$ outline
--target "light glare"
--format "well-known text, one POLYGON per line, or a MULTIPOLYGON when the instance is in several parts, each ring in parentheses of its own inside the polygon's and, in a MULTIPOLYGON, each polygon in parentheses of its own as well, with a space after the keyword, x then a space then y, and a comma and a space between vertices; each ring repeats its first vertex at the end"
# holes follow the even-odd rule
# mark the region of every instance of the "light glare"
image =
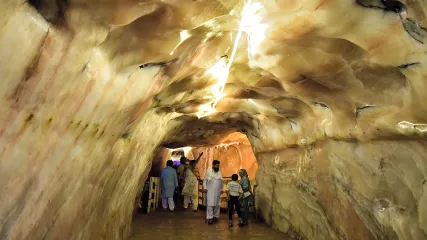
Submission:
POLYGON ((180 41, 170 53, 170 55, 173 55, 176 50, 184 41, 190 37, 191 37, 191 35, 188 30, 182 30, 180 33, 180 41))
POLYGON ((206 104, 199 106, 197 114, 198 118, 200 118, 214 113, 218 102, 224 97, 224 88, 228 78, 231 66, 234 61, 238 45, 241 39, 243 31, 247 33, 249 40, 248 39, 249 47, 248 52, 250 56, 254 56, 258 47, 265 37, 265 32, 267 28, 267 24, 261 24, 261 19, 258 13, 262 8, 262 4, 258 3, 252 4, 252 0, 248 0, 243 7, 242 16, 240 20, 238 32, 234 42, 232 52, 228 62, 228 64, 225 57, 222 58, 205 73, 210 75, 216 79, 217 83, 210 88, 210 90, 213 96, 213 100, 206 104))

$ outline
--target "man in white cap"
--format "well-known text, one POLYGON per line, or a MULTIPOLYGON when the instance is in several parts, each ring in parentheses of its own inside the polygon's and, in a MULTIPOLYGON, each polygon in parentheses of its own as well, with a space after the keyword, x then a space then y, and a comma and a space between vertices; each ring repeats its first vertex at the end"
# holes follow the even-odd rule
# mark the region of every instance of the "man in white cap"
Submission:
POLYGON ((208 169, 205 175, 203 185, 204 188, 207 193, 207 201, 206 205, 207 209, 207 220, 209 224, 217 222, 220 214, 221 195, 223 192, 223 178, 220 169, 220 162, 214 159, 212 167, 208 169))

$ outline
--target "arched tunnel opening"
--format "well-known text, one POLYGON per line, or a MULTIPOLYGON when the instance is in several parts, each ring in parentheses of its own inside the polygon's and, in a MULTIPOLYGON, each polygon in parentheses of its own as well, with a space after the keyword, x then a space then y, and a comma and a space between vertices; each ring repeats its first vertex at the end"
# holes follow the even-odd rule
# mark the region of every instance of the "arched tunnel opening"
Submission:
POLYGON ((181 148, 171 148, 161 147, 153 159, 150 175, 156 177, 160 177, 161 171, 166 165, 167 160, 172 160, 175 167, 179 166, 181 156, 191 160, 197 159, 202 152, 203 154, 197 164, 198 171, 201 173, 201 177, 203 177, 208 168, 212 167, 212 161, 216 159, 221 161, 221 171, 224 177, 229 178, 234 174, 237 174, 240 169, 246 169, 250 178, 251 179, 255 179, 256 172, 258 168, 258 165, 250 143, 246 136, 246 135, 236 132, 223 137, 218 144, 185 146, 181 148))
MULTIPOLYGON (((143 192, 137 197, 137 205, 140 213, 146 214, 148 206, 153 200, 157 203, 156 206, 160 208, 161 196, 155 197, 155 194, 161 195, 161 186, 159 181, 163 171, 167 166, 167 161, 173 161, 173 167, 177 173, 178 180, 180 188, 184 187, 184 183, 185 177, 185 172, 187 171, 190 161, 195 161, 194 169, 198 179, 198 187, 197 205, 206 208, 204 201, 203 188, 203 180, 208 169, 211 168, 214 160, 220 161, 220 169, 223 179, 223 189, 225 192, 222 196, 221 208, 227 210, 227 183, 231 181, 233 173, 238 175, 240 170, 244 169, 247 173, 252 185, 251 190, 254 192, 256 185, 256 173, 258 169, 258 164, 247 136, 239 132, 235 132, 224 136, 221 140, 213 144, 205 145, 200 145, 192 142, 193 146, 188 146, 177 148, 168 148, 163 146, 159 148, 152 161, 152 165, 146 181, 141 188, 144 188, 143 192), (151 184, 151 190, 146 185, 151 184), (150 184, 150 177, 152 181, 155 182, 150 184), (185 168, 181 171, 180 166, 185 168), (181 159, 186 157, 186 161, 181 159)), ((178 202, 178 208, 183 206, 183 197, 181 192, 177 192, 174 197, 175 202, 178 202)))
POLYGON ((0 8, 0 239, 154 239, 164 233, 173 239, 184 237, 191 239, 201 233, 223 239, 357 239, 427 239, 427 67, 427 6, 424 0, 312 0, 308 1, 216 0, 152 0, 148 1, 118 0, 37 0, 23 1, 1 0, 0 8), (194 160, 201 151, 200 173, 210 168, 213 159, 219 158, 224 178, 243 167, 256 182, 255 197, 256 213, 262 224, 255 222, 247 228, 227 227, 227 216, 222 215, 218 226, 203 224, 204 211, 186 213, 186 220, 179 219, 179 214, 159 211, 142 216, 137 212, 146 179, 159 176, 169 158, 174 160, 183 153, 194 160), (175 229, 184 222, 187 234, 175 229), (133 235, 134 225, 145 233, 133 235))
MULTIPOLYGON (((258 169, 258 164, 250 143, 245 134, 238 132, 226 133, 220 140, 212 142, 208 145, 204 143, 191 142, 192 146, 188 146, 175 148, 168 148, 164 146, 170 146, 167 140, 165 144, 159 148, 152 161, 151 169, 145 182, 139 187, 143 189, 136 199, 133 224, 132 237, 136 239, 141 238, 153 238, 151 230, 158 222, 152 218, 165 218, 169 217, 169 227, 181 230, 180 237, 185 238, 192 237, 197 239, 206 237, 198 228, 194 229, 194 224, 198 227, 202 226, 206 224, 207 194, 203 192, 203 181, 206 176, 206 172, 213 167, 213 161, 216 160, 220 161, 220 171, 223 177, 222 182, 224 192, 221 196, 220 207, 221 216, 224 222, 223 227, 227 225, 229 211, 232 211, 232 223, 238 226, 240 213, 243 207, 238 209, 229 210, 227 189, 228 183, 232 181, 232 174, 239 175, 239 171, 243 169, 247 172, 251 185, 251 191, 254 195, 256 191, 256 173, 258 169), (162 209, 162 196, 163 186, 161 182, 162 171, 167 168, 167 161, 173 161, 173 168, 176 171, 178 179, 178 188, 173 197, 174 203, 173 215, 169 215, 165 216, 163 212, 172 211, 169 209, 162 209), (198 179, 196 197, 190 198, 187 207, 185 201, 185 181, 188 181, 184 174, 179 173, 188 171, 189 165, 185 165, 185 162, 195 161, 194 170, 198 179), (186 160, 181 161, 184 156, 186 160), (183 170, 179 167, 185 167, 183 170), (163 213, 159 215, 159 211, 163 213)), ((248 219, 253 222, 257 220, 255 202, 255 195, 248 203, 248 219)), ((276 237, 285 237, 276 232, 269 232, 262 228, 267 233, 276 237)), ((158 235, 158 239, 170 237, 171 232, 158 235)), ((238 178, 235 182, 239 183, 238 178)), ((261 231, 257 234, 263 234, 261 231)))

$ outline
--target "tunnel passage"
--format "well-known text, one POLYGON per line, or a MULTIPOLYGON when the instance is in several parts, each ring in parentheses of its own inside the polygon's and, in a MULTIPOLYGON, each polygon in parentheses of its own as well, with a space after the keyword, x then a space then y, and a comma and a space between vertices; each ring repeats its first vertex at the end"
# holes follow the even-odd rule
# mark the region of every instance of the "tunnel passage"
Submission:
MULTIPOLYGON (((185 210, 182 206, 182 199, 179 194, 174 197, 175 203, 175 208, 174 212, 164 211, 160 203, 157 205, 157 210, 153 209, 148 213, 139 211, 133 218, 131 239, 166 239, 170 238, 185 239, 205 239, 209 238, 228 239, 257 239, 261 238, 266 239, 292 239, 286 235, 268 228, 265 224, 256 220, 256 214, 252 201, 250 211, 250 223, 249 227, 239 229, 237 216, 235 214, 235 228, 228 227, 227 205, 225 195, 221 205, 222 209, 220 217, 220 222, 214 226, 208 226, 205 220, 206 217, 203 193, 199 191, 199 211, 195 213, 190 208, 185 210)), ((224 185, 231 180, 231 174, 237 174, 241 168, 246 169, 252 184, 256 185, 256 172, 258 169, 258 164, 249 141, 245 134, 237 132, 223 136, 219 142, 206 146, 202 146, 194 142, 190 142, 196 146, 189 146, 171 149, 161 147, 153 159, 152 166, 149 177, 159 177, 166 164, 166 160, 172 160, 177 168, 180 166, 180 158, 184 156, 188 159, 197 159, 201 152, 203 153, 196 166, 197 170, 200 174, 201 181, 203 180, 206 170, 211 167, 214 159, 220 160, 221 163, 220 170, 224 178, 224 185)), ((150 181, 156 181, 156 179, 150 178, 150 181)), ((198 187, 202 190, 202 184, 198 187)), ((154 189, 150 192, 157 192, 154 189)), ((256 186, 252 186, 254 191, 256 186)))
MULTIPOLYGON (((180 148, 170 149, 162 147, 158 150, 152 161, 152 166, 147 179, 148 181, 152 177, 159 178, 163 169, 166 167, 166 162, 169 160, 173 160, 175 169, 179 168, 181 156, 191 160, 196 160, 202 152, 203 154, 197 162, 196 168, 202 181, 207 170, 212 167, 213 160, 219 160, 221 163, 220 168, 222 175, 224 178, 224 187, 229 180, 230 182, 232 174, 237 174, 241 168, 246 170, 255 190, 256 184, 256 173, 258 169, 258 164, 250 143, 246 135, 236 132, 224 136, 217 144, 212 144, 208 146, 201 146, 194 142, 190 142, 196 146, 188 146, 180 148)), ((154 195, 148 198, 143 196, 144 192, 142 192, 137 198, 137 203, 134 205, 145 210, 139 209, 140 212, 146 213, 146 206, 150 199, 154 199, 154 195)), ((199 205, 204 207, 203 203, 202 192, 198 192, 200 198, 199 205)), ((223 208, 227 208, 227 205, 224 198, 224 201, 221 205, 223 208)), ((255 211, 253 204, 251 206, 251 212, 255 211)), ((199 188, 202 190, 202 186, 200 182, 199 188)), ((225 198, 225 193, 222 197, 225 198)), ((134 213, 138 212, 136 209, 134 213)))
POLYGON ((180 148, 198 142, 200 146, 217 145, 224 136, 240 131, 247 136, 257 161, 257 199, 259 214, 269 227, 309 239, 427 239, 427 67, 427 16, 427 6, 424 0, 328 0, 291 1, 231 0, 179 0, 125 1, 73 0, 25 1, 1 0, 0 5, 0 153, 0 239, 129 239, 134 203, 161 147, 180 148))

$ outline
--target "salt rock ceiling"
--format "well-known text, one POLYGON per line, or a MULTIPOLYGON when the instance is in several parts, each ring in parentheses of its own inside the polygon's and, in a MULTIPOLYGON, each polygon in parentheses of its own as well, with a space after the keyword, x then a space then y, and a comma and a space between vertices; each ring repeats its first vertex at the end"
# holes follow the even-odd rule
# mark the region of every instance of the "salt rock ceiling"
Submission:
MULTIPOLYGON (((80 32, 86 21, 97 22, 106 29, 92 27, 86 30, 98 36, 86 41, 96 41, 100 57, 107 65, 104 74, 138 75, 138 69, 158 67, 162 80, 161 89, 153 97, 152 108, 156 108, 158 112, 184 114, 178 119, 189 124, 185 131, 207 122, 219 123, 226 120, 227 129, 241 131, 243 123, 249 126, 254 137, 260 140, 259 131, 260 125, 273 126, 272 135, 279 129, 281 135, 286 135, 290 142, 276 141, 279 146, 291 144, 310 143, 323 136, 344 139, 357 139, 364 140, 412 135, 425 136, 425 105, 423 61, 426 57, 425 43, 427 35, 425 11, 426 3, 422 1, 408 1, 404 2, 379 0, 335 1, 148 1, 35 1, 29 1, 47 20, 59 28, 70 28, 80 32)), ((83 71, 91 72, 91 63, 88 62, 83 71)), ((192 139, 181 139, 182 146, 192 139)), ((216 131, 213 135, 226 134, 216 131)))
POLYGON ((237 131, 247 134, 259 164, 257 200, 260 217, 269 225, 294 236, 311 239, 425 239, 427 235, 427 93, 427 47, 427 2, 423 0, 268 0, 246 0, 81 1, 3 0, 0 4, 0 43, 1 107, 0 216, 0 239, 125 239, 129 236, 133 205, 128 203, 139 196, 140 186, 150 171, 152 159, 159 147, 205 146, 219 143, 229 134, 237 131))

